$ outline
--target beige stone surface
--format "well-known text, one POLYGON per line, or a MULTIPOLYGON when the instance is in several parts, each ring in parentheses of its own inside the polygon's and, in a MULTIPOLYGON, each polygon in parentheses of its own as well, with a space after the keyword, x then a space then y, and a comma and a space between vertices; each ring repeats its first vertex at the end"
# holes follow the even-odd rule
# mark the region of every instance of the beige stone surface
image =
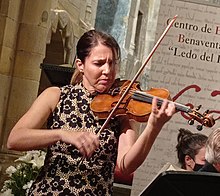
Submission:
POLYGON ((4 122, 3 130, 2 130, 4 134, 2 136, 3 141, 2 142, 3 147, 6 149, 6 144, 9 133, 12 128, 18 120, 29 108, 32 104, 34 99, 36 99, 38 91, 39 83, 36 81, 24 79, 16 78, 14 76, 11 91, 12 93, 13 91, 13 96, 10 96, 9 100, 9 104, 7 108, 7 120, 8 121, 4 122))
POLYGON ((22 0, 18 0, 12 1, 5 0, 1 1, 1 13, 5 16, 13 20, 18 21, 19 16, 22 10, 21 9, 22 1, 25 2, 22 0))
POLYGON ((81 11, 83 11, 83 9, 85 6, 85 0, 75 0, 74 2, 71 0, 70 1, 66 0, 59 0, 59 5, 58 5, 59 7, 58 8, 62 10, 66 10, 70 15, 70 16, 73 21, 73 22, 78 23, 79 21, 79 16, 81 11), (81 4, 82 1, 82 6, 81 4))
MULTIPOLYGON (((0 74, 0 92, 1 90, 0 97, 0 127, 2 127, 4 122, 5 113, 7 108, 8 94, 10 87, 9 89, 10 85, 9 86, 10 82, 10 77, 9 77, 5 75, 0 74)), ((0 142, 1 140, 1 139, 3 135, 3 131, 4 130, 0 129, 0 142)))
POLYGON ((19 53, 17 53, 15 65, 13 76, 15 77, 37 81, 39 82, 40 74, 41 73, 40 64, 43 60, 44 56, 38 54, 25 51, 19 51, 19 53))
POLYGON ((46 28, 42 28, 40 27, 27 24, 24 24, 24 23, 20 25, 19 36, 18 41, 17 50, 22 50, 36 53, 41 54, 45 54, 46 40, 47 35, 48 31, 46 28))
MULTIPOLYGON (((0 31, 0 46, 3 45, 4 31, 6 21, 5 17, 0 15, 0 22, 1 26, 0 31)), ((1 52, 1 48, 0 50, 1 52)))
POLYGON ((39 83, 38 81, 31 80, 14 77, 11 89, 11 92, 13 92, 13 96, 10 96, 10 98, 9 103, 13 103, 14 104, 9 104, 8 109, 8 119, 14 119, 16 120, 21 117, 24 113, 31 105, 36 98, 37 96, 38 91, 39 83))
POLYGON ((24 11, 22 17, 22 23, 26 24, 30 24, 34 26, 41 27, 47 27, 49 18, 50 11, 51 5, 51 0, 38 0, 32 1, 34 0, 28 1, 26 0, 24 6, 24 11), (48 16, 47 20, 45 21, 46 16, 48 16), (45 19, 43 20, 42 21, 42 16, 45 19))
POLYGON ((12 19, 10 18, 6 18, 5 21, 4 34, 2 40, 2 45, 8 47, 13 48, 13 50, 16 46, 16 44, 18 29, 18 23, 12 19))
POLYGON ((20 9, 20 0, 16 0, 18 1, 14 1, 14 3, 11 1, 1 1, 1 9, 0 22, 1 26, 0 35, 0 45, 4 45, 10 47, 14 47, 16 43, 17 32, 18 24, 20 9))
MULTIPOLYGON (((14 49, 7 47, 2 46, 0 56, 0 74, 7 75, 5 76, 10 76, 13 68, 14 51, 14 49)), ((1 75, 0 77, 2 77, 1 75)))

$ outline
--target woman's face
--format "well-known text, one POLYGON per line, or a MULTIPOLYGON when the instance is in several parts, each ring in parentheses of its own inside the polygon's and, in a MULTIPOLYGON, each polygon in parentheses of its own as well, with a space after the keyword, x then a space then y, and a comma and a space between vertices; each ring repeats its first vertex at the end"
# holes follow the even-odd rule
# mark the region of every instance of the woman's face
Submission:
POLYGON ((199 150, 198 154, 195 155, 195 162, 198 164, 204 165, 205 163, 205 147, 203 147, 199 150))
POLYGON ((205 147, 203 147, 197 152, 199 153, 195 155, 194 159, 192 158, 188 155, 185 156, 185 164, 186 170, 193 171, 193 170, 196 171, 202 167, 203 164, 204 166, 205 162, 205 147))
POLYGON ((111 48, 105 46, 101 44, 98 45, 92 49, 90 55, 86 57, 84 65, 78 58, 76 61, 78 68, 83 74, 83 83, 84 87, 92 93, 96 91, 101 93, 106 92, 108 91, 114 82, 116 75, 116 66, 114 62, 113 61, 113 54, 111 48))

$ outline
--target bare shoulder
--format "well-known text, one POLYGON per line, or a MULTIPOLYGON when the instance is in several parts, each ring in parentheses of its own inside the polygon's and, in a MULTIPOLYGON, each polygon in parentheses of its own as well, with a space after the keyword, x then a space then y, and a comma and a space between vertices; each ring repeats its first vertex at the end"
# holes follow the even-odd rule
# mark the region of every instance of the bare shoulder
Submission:
POLYGON ((50 87, 46 89, 38 96, 48 97, 53 96, 50 98, 54 98, 52 97, 56 98, 60 97, 60 94, 61 92, 59 87, 50 87))
POLYGON ((44 105, 48 107, 52 110, 55 108, 60 98, 60 96, 61 92, 59 87, 50 87, 46 89, 45 89, 38 97, 35 102, 35 104, 40 104, 44 105))
POLYGON ((56 94, 60 95, 60 91, 61 92, 59 87, 53 86, 54 87, 49 87, 45 89, 42 93, 47 94, 51 94, 56 95, 56 94))
POLYGON ((16 126, 16 128, 22 127, 35 128, 41 128, 48 118, 49 116, 54 110, 58 102, 59 102, 60 96, 61 93, 59 88, 57 87, 50 87, 46 89, 35 99, 35 100, 31 106, 28 110, 17 123, 15 126, 16 126))

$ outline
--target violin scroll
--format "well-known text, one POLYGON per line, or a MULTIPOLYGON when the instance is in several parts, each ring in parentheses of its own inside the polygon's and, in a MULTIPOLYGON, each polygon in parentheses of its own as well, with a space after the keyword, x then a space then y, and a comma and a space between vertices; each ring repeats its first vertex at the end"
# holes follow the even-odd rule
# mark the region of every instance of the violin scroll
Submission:
POLYGON ((208 127, 212 127, 215 123, 215 121, 213 117, 209 112, 209 110, 208 110, 202 114, 197 111, 201 108, 201 104, 199 107, 194 110, 189 111, 188 114, 189 114, 191 118, 188 122, 190 125, 194 124, 194 120, 195 120, 201 124, 199 125, 197 125, 197 130, 201 131, 203 128, 203 126, 208 127))

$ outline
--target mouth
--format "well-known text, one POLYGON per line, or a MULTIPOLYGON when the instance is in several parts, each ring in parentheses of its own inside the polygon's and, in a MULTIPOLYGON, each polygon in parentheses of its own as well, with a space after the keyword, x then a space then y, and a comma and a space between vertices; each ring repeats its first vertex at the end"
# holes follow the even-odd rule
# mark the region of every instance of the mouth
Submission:
POLYGON ((107 79, 100 79, 98 82, 98 87, 99 85, 98 89, 100 89, 98 91, 102 93, 107 92, 111 86, 112 85, 111 80, 107 79))
POLYGON ((99 84, 106 85, 110 82, 109 81, 108 79, 101 79, 100 81, 99 79, 99 84))

